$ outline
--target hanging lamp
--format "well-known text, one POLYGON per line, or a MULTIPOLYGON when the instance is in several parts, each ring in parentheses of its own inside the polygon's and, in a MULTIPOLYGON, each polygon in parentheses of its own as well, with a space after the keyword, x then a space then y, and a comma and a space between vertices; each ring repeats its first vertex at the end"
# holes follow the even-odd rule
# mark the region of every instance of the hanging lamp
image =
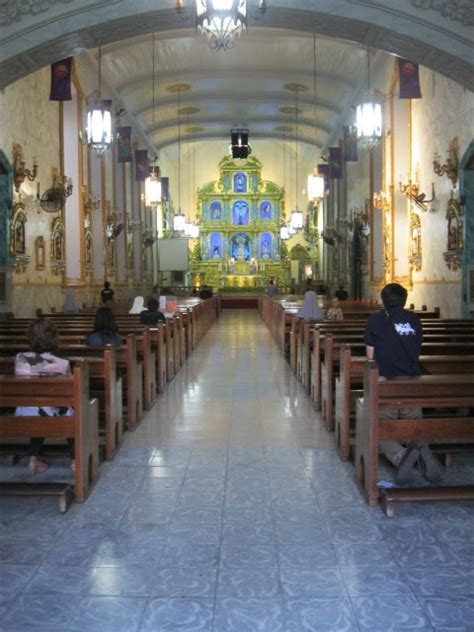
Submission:
POLYGON ((303 228, 303 212, 299 210, 297 201, 298 195, 298 150, 297 146, 298 140, 298 97, 297 99, 298 89, 295 84, 295 207, 291 214, 291 216, 289 224, 294 231, 295 232, 303 228))
MULTIPOLYGON (((307 188, 308 200, 312 202, 317 202, 323 199, 325 191, 325 182, 323 177, 319 175, 318 167, 315 167, 313 173, 308 175, 307 182, 307 188)), ((314 97, 314 125, 315 139, 314 143, 316 152, 318 151, 317 140, 317 66, 316 43, 316 35, 314 32, 313 39, 313 65, 314 75, 313 79, 314 97)))
POLYGON ((178 210, 173 217, 173 231, 184 233, 186 225, 186 217, 181 210, 181 114, 180 99, 181 89, 179 86, 177 90, 178 94, 178 210))
MULTIPOLYGON (((160 170, 157 164, 157 159, 155 158, 145 181, 145 205, 151 207, 156 206, 161 203, 161 187, 160 170)), ((153 33, 152 38, 152 128, 154 131, 155 125, 155 33, 153 33)))
POLYGON ((112 139, 112 116, 111 112, 112 100, 103 100, 101 97, 101 67, 102 63, 101 50, 101 46, 99 46, 98 53, 98 90, 95 96, 90 99, 87 116, 87 144, 90 149, 96 152, 97 156, 102 156, 103 153, 111 147, 112 139))
POLYGON ((382 106, 375 96, 375 92, 370 88, 370 58, 369 49, 367 46, 367 88, 363 96, 361 103, 358 104, 356 110, 356 123, 358 143, 363 147, 367 149, 372 149, 382 140, 382 106))

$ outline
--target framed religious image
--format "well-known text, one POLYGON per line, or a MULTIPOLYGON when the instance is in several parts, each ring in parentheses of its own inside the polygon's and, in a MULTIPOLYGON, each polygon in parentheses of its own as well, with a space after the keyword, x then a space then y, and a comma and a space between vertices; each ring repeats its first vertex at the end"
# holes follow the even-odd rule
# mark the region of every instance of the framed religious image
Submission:
POLYGON ((45 260, 46 256, 45 244, 43 236, 38 236, 35 241, 35 258, 36 270, 42 270, 45 268, 46 262, 45 260))

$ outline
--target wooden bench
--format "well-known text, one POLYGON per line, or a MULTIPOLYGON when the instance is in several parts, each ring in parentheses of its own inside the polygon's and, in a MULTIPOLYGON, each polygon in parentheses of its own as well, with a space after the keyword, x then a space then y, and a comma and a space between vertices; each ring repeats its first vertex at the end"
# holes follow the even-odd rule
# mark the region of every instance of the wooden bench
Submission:
MULTIPOLYGON (((453 415, 452 411, 459 408, 474 408, 474 375, 425 375, 407 379, 395 379, 380 381, 377 367, 374 361, 367 361, 364 373, 364 385, 363 398, 357 399, 356 412, 355 478, 369 505, 375 505, 379 500, 380 493, 378 487, 378 462, 379 442, 386 440, 394 440, 402 442, 423 441, 430 443, 448 442, 460 444, 474 442, 474 415, 462 416, 453 415), (425 410, 423 419, 384 420, 380 418, 380 411, 385 407, 419 407, 425 410), (436 416, 428 412, 437 408, 436 416), (438 416, 443 408, 443 416, 438 416)), ((421 488, 404 488, 396 500, 422 500, 456 499, 457 488, 443 487, 441 492, 435 485, 421 488)), ((474 499, 474 484, 469 489, 469 494, 464 490, 464 498, 474 499)), ((389 515, 393 515, 393 504, 395 496, 392 496, 389 515)))
MULTIPOLYGON (((349 460, 351 448, 351 432, 355 427, 355 421, 356 399, 363 396, 363 382, 365 366, 367 359, 365 355, 356 356, 352 354, 351 345, 343 344, 340 349, 339 373, 335 381, 335 438, 340 457, 344 461, 349 460)), ((420 362, 433 374, 474 374, 474 355, 424 355, 420 357, 420 362)))
POLYGON ((44 417, 40 416, 17 416, 10 414, 0 416, 0 438, 26 438, 41 437, 55 439, 75 439, 75 478, 74 491, 76 500, 82 502, 86 499, 98 476, 99 452, 98 427, 98 403, 96 399, 89 400, 89 385, 88 364, 78 362, 73 368, 71 377, 30 377, 0 376, 0 408, 33 407, 48 407, 71 408, 74 413, 70 416, 44 417))

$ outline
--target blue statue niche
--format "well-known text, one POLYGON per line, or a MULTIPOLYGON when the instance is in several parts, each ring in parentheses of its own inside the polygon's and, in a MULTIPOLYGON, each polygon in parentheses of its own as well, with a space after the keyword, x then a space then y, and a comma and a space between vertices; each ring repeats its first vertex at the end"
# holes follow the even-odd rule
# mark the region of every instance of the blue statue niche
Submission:
POLYGON ((263 259, 268 259, 272 258, 272 237, 270 233, 262 233, 260 241, 260 257, 263 259))
POLYGON ((212 259, 222 259, 222 237, 220 233, 212 233, 210 237, 210 241, 209 258, 212 259))
POLYGON ((237 200, 233 206, 233 225, 249 225, 249 207, 246 201, 241 200, 237 200))
POLYGON ((272 207, 270 202, 266 200, 260 204, 260 220, 264 221, 271 220, 272 218, 272 207))
POLYGON ((220 201, 216 200, 215 200, 211 203, 210 208, 210 219, 213 220, 221 220, 222 218, 222 206, 220 201))
POLYGON ((238 172, 234 174, 233 182, 234 180, 234 192, 239 193, 246 193, 247 191, 247 175, 241 172, 238 172))
POLYGON ((238 261, 246 261, 250 260, 250 240, 249 236, 244 233, 236 233, 232 239, 231 244, 231 254, 234 259, 238 261))

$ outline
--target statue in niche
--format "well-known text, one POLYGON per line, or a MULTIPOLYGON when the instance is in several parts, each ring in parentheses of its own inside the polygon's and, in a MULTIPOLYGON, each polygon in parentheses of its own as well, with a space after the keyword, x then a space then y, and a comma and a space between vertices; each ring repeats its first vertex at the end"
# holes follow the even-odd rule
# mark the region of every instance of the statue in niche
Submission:
POLYGON ((26 250, 25 243, 25 227, 23 222, 18 221, 15 226, 15 231, 14 254, 25 254, 26 250))
POLYGON ((247 178, 245 174, 240 172, 239 172, 234 175, 234 192, 239 193, 246 193, 247 191, 247 178))
POLYGON ((261 203, 260 208, 260 218, 262 221, 271 220, 271 206, 270 202, 266 201, 265 201, 261 203))
POLYGON ((447 242, 447 252, 460 252, 463 250, 462 235, 462 222, 461 218, 462 212, 461 206, 459 200, 456 200, 452 192, 448 205, 446 216, 448 221, 447 242))
POLYGON ((219 247, 216 243, 213 248, 212 258, 219 258, 221 257, 219 249, 219 247))
POLYGON ((221 220, 222 218, 222 207, 220 202, 218 201, 214 201, 211 203, 210 210, 210 219, 213 220, 221 220))
POLYGON ((92 267, 92 236, 90 232, 89 231, 86 235, 85 242, 85 260, 86 266, 88 269, 92 267))
POLYGON ((267 259, 271 258, 271 245, 270 236, 268 235, 262 235, 261 244, 261 258, 263 259, 267 259))
POLYGON ((233 210, 233 225, 247 225, 249 222, 249 210, 248 205, 245 201, 239 200, 234 203, 233 210))
POLYGON ((235 260, 240 261, 248 261, 250 258, 250 253, 249 238, 245 235, 242 234, 234 236, 232 244, 232 256, 235 260))

